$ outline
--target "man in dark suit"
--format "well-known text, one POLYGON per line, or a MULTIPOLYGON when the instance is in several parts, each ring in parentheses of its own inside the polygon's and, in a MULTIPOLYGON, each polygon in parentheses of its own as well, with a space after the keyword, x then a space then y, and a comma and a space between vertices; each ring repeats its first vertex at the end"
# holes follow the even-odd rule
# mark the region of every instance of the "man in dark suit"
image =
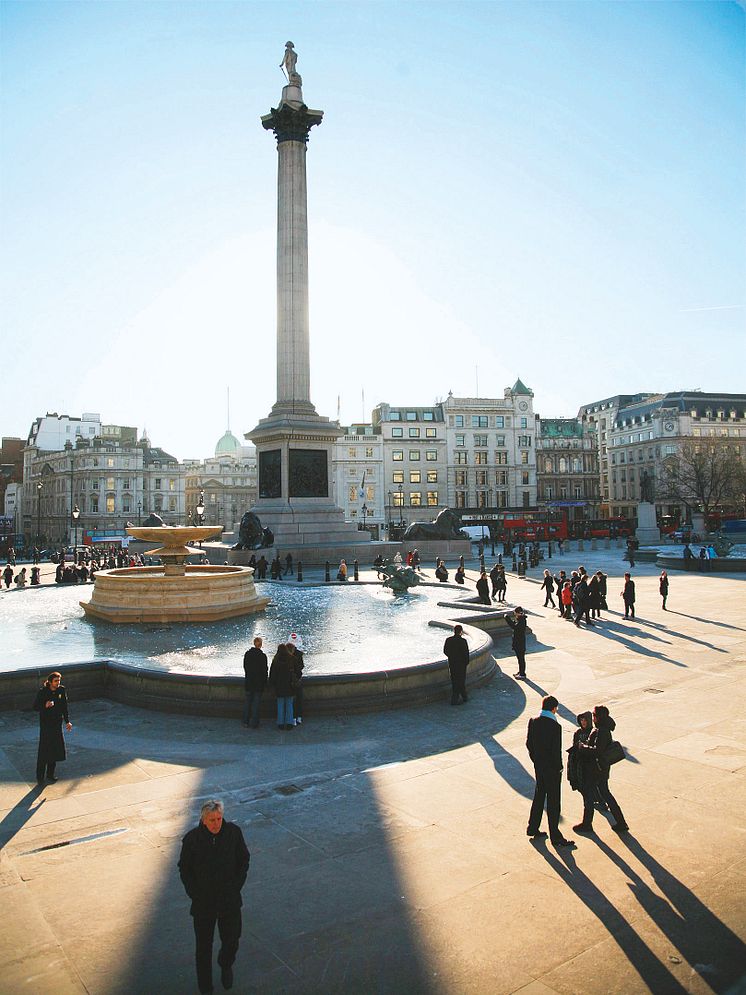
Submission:
POLYGON ((453 634, 445 640, 443 651, 448 661, 452 688, 451 705, 455 705, 468 700, 465 685, 466 672, 469 660, 469 649, 467 641, 463 636, 463 627, 458 624, 454 626, 453 634))
POLYGON ((518 662, 519 672, 513 675, 515 679, 526 680, 526 665, 525 661, 526 639, 526 617, 522 607, 518 606, 514 610, 513 614, 505 616, 505 621, 513 631, 512 636, 512 648, 516 656, 518 662))
POLYGON ((259 636, 253 639, 253 646, 245 653, 243 664, 245 675, 245 698, 242 721, 244 725, 254 728, 258 727, 259 723, 262 696, 268 682, 268 664, 266 655, 262 649, 262 640, 259 636))
POLYGON ((547 834, 539 829, 545 804, 551 842, 556 846, 571 846, 574 842, 564 838, 559 828, 561 779, 563 766, 562 759, 561 728, 556 713, 559 705, 555 696, 544 697, 540 715, 529 720, 526 744, 535 771, 536 785, 527 828, 527 836, 545 838, 547 834))

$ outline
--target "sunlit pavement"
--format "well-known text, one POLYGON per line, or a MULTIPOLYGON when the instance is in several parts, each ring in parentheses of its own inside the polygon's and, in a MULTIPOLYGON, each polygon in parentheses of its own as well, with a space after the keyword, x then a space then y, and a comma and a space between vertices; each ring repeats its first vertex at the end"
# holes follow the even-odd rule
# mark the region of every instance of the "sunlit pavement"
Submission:
MULTIPOLYGON (((216 794, 243 829, 253 858, 244 896, 244 931, 235 971, 234 992, 635 993, 744 991, 746 911, 746 587, 739 577, 673 573, 667 613, 661 610, 654 564, 637 565, 637 620, 625 621, 620 610, 621 551, 611 550, 557 555, 522 581, 509 574, 507 601, 529 611, 528 683, 513 681, 514 658, 497 656, 502 673, 459 708, 444 704, 366 716, 313 719, 291 732, 279 732, 271 722, 250 733, 237 722, 144 712, 105 700, 75 704, 75 686, 69 688, 74 728, 59 783, 38 789, 33 780, 37 733, 34 713, 0 713, 2 992, 196 993, 189 905, 175 870, 181 835, 197 821, 201 800, 216 794), (560 697, 564 746, 570 743, 574 714, 601 702, 609 705, 630 758, 613 768, 612 786, 632 829, 628 837, 617 837, 606 818, 597 814, 595 837, 578 837, 571 852, 526 839, 525 828, 533 785, 525 744, 526 723, 546 692, 560 697), (569 570, 579 563, 609 573, 609 611, 596 629, 577 628, 543 607, 542 567, 569 570)), ((563 783, 563 831, 569 836, 582 811, 581 799, 563 783)))

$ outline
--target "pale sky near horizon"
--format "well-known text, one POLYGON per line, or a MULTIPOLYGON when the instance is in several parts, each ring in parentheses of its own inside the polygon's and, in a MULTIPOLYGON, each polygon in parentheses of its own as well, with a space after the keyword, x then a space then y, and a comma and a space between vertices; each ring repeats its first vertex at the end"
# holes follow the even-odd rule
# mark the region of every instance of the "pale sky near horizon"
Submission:
POLYGON ((308 157, 312 397, 320 413, 348 422, 362 419, 378 401, 427 405, 448 394, 475 395, 495 397, 519 377, 535 391, 535 409, 546 417, 574 415, 581 404, 623 391, 689 389, 746 392, 746 60, 744 8, 736 3, 616 2, 426 3, 122 2, 0 4, 0 198, 4 413, 0 433, 24 437, 38 414, 98 411, 105 422, 133 425, 180 459, 208 456, 227 425, 226 390, 231 389, 230 429, 240 438, 266 415, 275 397, 275 263, 276 145, 258 119, 280 100, 284 41, 294 40, 306 103, 326 114, 311 134, 308 157))

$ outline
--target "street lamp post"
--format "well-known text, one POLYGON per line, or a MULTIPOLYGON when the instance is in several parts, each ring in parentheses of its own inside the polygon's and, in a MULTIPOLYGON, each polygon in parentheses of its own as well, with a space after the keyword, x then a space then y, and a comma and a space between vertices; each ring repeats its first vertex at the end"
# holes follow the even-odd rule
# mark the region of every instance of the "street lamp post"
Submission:
MULTIPOLYGON (((199 526, 203 525, 205 513, 204 496, 203 491, 200 491, 199 501, 195 509, 199 526)), ((202 541, 200 538, 200 550, 202 547, 202 541)))
POLYGON ((362 507, 363 527, 363 531, 367 530, 366 529, 366 521, 368 510, 366 503, 363 503, 362 507))
POLYGON ((41 506, 41 501, 42 483, 38 481, 37 485, 37 547, 40 547, 40 528, 41 506))
POLYGON ((138 526, 140 525, 141 517, 141 510, 142 506, 141 501, 138 501, 137 508, 137 518, 138 526))
POLYGON ((73 535, 73 562, 77 562, 77 523, 81 513, 77 505, 75 505, 71 511, 73 535))
POLYGON ((400 528, 403 527, 404 522, 403 517, 403 484, 400 483, 398 486, 399 500, 400 517, 399 524, 400 528))
POLYGON ((393 497, 392 492, 390 489, 388 492, 388 524, 389 538, 390 536, 391 528, 392 524, 393 510, 393 497))

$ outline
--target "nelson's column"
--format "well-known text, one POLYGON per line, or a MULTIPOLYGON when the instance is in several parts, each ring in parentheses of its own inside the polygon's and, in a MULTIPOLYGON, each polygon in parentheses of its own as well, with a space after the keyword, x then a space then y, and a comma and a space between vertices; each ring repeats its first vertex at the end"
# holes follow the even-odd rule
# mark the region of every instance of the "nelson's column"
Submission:
POLYGON ((277 239, 277 399, 271 410, 246 437, 256 446, 258 463, 258 498, 254 510, 275 534, 275 545, 288 550, 316 545, 341 546, 369 539, 369 534, 344 521, 344 512, 333 503, 332 446, 342 432, 336 423, 318 414, 310 398, 306 152, 310 129, 322 121, 323 111, 309 109, 303 101, 302 80, 296 69, 297 56, 292 43, 288 41, 282 65, 289 82, 283 89, 279 106, 260 119, 264 128, 273 132, 277 140, 278 162, 277 239))

